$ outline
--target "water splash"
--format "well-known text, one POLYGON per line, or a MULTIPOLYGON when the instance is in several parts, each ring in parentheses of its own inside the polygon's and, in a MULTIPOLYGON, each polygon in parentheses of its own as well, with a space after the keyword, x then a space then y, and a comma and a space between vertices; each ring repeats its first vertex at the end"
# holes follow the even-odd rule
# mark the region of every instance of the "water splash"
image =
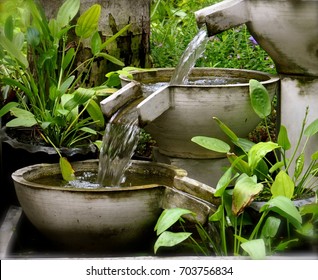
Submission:
POLYGON ((110 122, 106 125, 102 146, 100 151, 98 173, 97 182, 103 186, 119 186, 125 179, 124 173, 129 167, 129 163, 138 142, 140 129, 138 126, 138 119, 135 114, 131 115, 127 115, 118 122, 114 123, 110 122))
POLYGON ((178 64, 175 69, 170 81, 170 85, 178 85, 185 84, 188 76, 191 70, 194 66, 198 58, 202 56, 206 48, 206 45, 209 40, 206 29, 201 29, 189 44, 181 57, 178 64))

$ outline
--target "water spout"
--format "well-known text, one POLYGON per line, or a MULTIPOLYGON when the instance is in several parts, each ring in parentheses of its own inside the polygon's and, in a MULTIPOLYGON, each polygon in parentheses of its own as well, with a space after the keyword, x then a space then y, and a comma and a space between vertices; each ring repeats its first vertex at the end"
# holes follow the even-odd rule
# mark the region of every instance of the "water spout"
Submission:
POLYGON ((247 5, 245 0, 226 0, 216 4, 202 9, 194 13, 197 21, 199 26, 206 25, 209 37, 234 27, 241 25, 250 21, 247 5))

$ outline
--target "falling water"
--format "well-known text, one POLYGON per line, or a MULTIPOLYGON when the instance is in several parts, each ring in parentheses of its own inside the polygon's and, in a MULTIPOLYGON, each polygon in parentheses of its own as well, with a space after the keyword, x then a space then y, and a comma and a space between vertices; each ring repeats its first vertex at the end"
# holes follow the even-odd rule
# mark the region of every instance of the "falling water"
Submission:
MULTIPOLYGON (((127 116, 119 122, 113 123, 111 122, 107 124, 100 153, 99 163, 98 178, 97 180, 100 185, 107 186, 119 186, 124 180, 124 174, 129 166, 129 162, 137 145, 139 130, 137 113, 133 111, 133 115, 127 116)), ((207 31, 202 29, 198 33, 192 40, 183 54, 171 78, 170 84, 183 84, 186 82, 189 72, 194 66, 197 59, 202 55, 206 48, 206 44, 208 41, 207 31)))
POLYGON ((170 81, 170 85, 178 85, 185 84, 189 73, 194 66, 198 58, 202 55, 206 48, 206 45, 209 39, 207 35, 207 31, 205 29, 201 29, 198 33, 189 44, 180 59, 178 64, 175 69, 170 81))
POLYGON ((98 178, 97 179, 98 183, 103 186, 119 186, 125 179, 124 173, 128 169, 130 160, 138 143, 139 130, 138 123, 138 119, 135 112, 131 115, 127 115, 118 122, 115 123, 109 122, 106 126, 105 132, 99 158, 98 178))

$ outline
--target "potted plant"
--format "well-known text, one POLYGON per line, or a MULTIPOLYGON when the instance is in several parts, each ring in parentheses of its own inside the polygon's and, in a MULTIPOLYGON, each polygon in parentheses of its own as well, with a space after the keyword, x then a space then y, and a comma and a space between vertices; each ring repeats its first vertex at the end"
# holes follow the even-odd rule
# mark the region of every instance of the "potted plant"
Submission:
MULTIPOLYGON (((307 108, 298 141, 289 159, 285 154, 291 147, 288 137, 287 129, 282 125, 278 135, 277 142, 272 141, 255 143, 237 137, 231 129, 218 119, 214 118, 220 127, 231 140, 237 149, 233 152, 228 144, 218 139, 200 136, 194 137, 192 141, 208 149, 226 154, 231 164, 220 179, 212 196, 221 198, 217 212, 210 216, 210 233, 200 225, 198 229, 201 236, 205 242, 203 247, 196 243, 202 252, 207 253, 206 243, 211 245, 215 254, 222 255, 235 254, 233 255, 248 254, 254 258, 263 258, 269 254, 286 249, 291 243, 299 241, 299 236, 304 236, 313 240, 317 239, 317 220, 318 206, 315 191, 316 186, 317 164, 317 152, 312 154, 311 159, 306 169, 304 156, 307 140, 301 148, 301 141, 304 136, 308 139, 318 132, 318 120, 314 121, 306 127, 307 108), (248 210, 253 200, 258 198, 263 200, 261 206, 254 206, 259 215, 253 218, 248 210), (313 197, 309 204, 294 204, 295 199, 309 196, 313 197), (268 160, 266 157, 270 152, 274 152, 274 160, 268 160), (289 172, 294 161, 294 172, 289 172), (288 228, 282 232, 282 227, 288 228)), ((167 210, 159 219, 156 228, 159 237, 155 245, 155 250, 162 246, 178 244, 189 237, 190 233, 186 232, 171 233, 166 230, 185 214, 193 214, 185 209, 167 210)), ((271 103, 266 89, 256 80, 250 80, 250 94, 252 107, 259 116, 266 120, 271 111, 271 103)))
POLYGON ((58 11, 56 18, 50 20, 46 17, 43 8, 31 0, 27 0, 19 21, 13 14, 7 18, 3 29, 0 33, 1 60, 6 70, 1 73, 1 85, 8 85, 15 91, 16 101, 7 103, 0 111, 0 116, 5 116, 9 111, 14 118, 5 123, 6 129, 13 128, 32 128, 30 135, 35 135, 39 141, 54 148, 55 152, 60 156, 60 163, 65 179, 72 180, 72 170, 67 160, 62 154, 65 149, 72 148, 87 147, 100 137, 104 129, 104 118, 97 99, 100 94, 111 94, 114 90, 104 85, 91 88, 85 88, 85 84, 89 78, 94 62, 100 59, 106 59, 123 67, 122 62, 102 51, 105 47, 128 29, 129 25, 125 27, 112 37, 104 42, 97 31, 101 8, 99 4, 94 4, 84 12, 76 19, 80 5, 80 0, 68 0, 64 2, 58 11), (82 61, 80 57, 84 42, 90 46, 92 56, 82 61))

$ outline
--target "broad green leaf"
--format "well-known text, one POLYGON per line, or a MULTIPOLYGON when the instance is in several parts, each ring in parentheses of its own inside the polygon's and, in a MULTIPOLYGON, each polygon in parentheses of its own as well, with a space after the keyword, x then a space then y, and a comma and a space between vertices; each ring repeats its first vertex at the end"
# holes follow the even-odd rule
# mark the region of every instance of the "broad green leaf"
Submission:
POLYGON ((55 85, 52 85, 49 89, 49 96, 50 100, 54 101, 55 99, 59 97, 59 95, 60 95, 58 90, 57 89, 55 85))
POLYGON ((64 180, 69 181, 71 181, 75 179, 74 171, 71 165, 68 160, 64 157, 60 157, 59 163, 62 175, 64 180))
POLYGON ((255 145, 255 143, 247 139, 243 138, 238 138, 238 139, 234 144, 240 148, 246 153, 248 153, 251 148, 255 145))
POLYGON ((75 76, 71 76, 69 77, 63 82, 58 90, 63 94, 65 94, 68 89, 73 82, 75 78, 75 76))
POLYGON ((283 217, 284 217, 297 229, 301 228, 302 219, 300 214, 298 210, 290 199, 285 196, 278 196, 271 199, 267 202, 261 207, 260 212, 262 212, 266 210, 270 210, 277 213, 283 217))
POLYGON ((13 43, 16 47, 18 51, 19 50, 22 51, 24 44, 24 34, 21 32, 19 32, 14 34, 13 43))
POLYGON ((18 107, 19 105, 19 103, 15 102, 10 102, 8 103, 1 108, 0 113, 0 118, 2 117, 9 112, 10 112, 11 109, 15 107, 18 107))
POLYGON ((78 106, 83 104, 90 100, 94 95, 95 93, 95 91, 91 89, 79 88, 72 94, 68 94, 72 97, 64 104, 64 108, 68 110, 71 110, 77 107, 78 106))
POLYGON ((154 245, 154 252, 156 253, 159 248, 162 247, 172 247, 183 242, 185 240, 190 237, 192 233, 184 232, 180 232, 174 233, 176 232, 165 231, 159 236, 154 245))
POLYGON ((281 125, 278 136, 277 141, 278 145, 280 145, 285 151, 290 149, 291 147, 291 145, 288 137, 288 133, 286 127, 283 125, 281 125))
POLYGON ((13 18, 11 14, 6 20, 4 26, 4 33, 7 38, 11 41, 13 41, 13 33, 14 35, 13 30, 14 32, 13 18))
POLYGON ((318 238, 318 237, 315 226, 314 225, 312 222, 307 222, 303 224, 301 228, 297 230, 297 232, 304 236, 314 238, 318 238))
POLYGON ((93 54, 94 55, 98 54, 101 50, 101 46, 102 42, 100 36, 98 32, 94 32, 96 33, 92 36, 91 43, 91 50, 93 54))
POLYGON ((66 53, 64 57, 63 63, 62 65, 62 69, 64 70, 68 67, 74 56, 75 52, 74 48, 70 48, 66 53))
POLYGON ((235 185, 233 192, 232 205, 232 209, 233 213, 237 216, 241 214, 248 205, 252 202, 256 195, 257 195, 263 190, 263 186, 261 183, 257 183, 257 180, 255 176, 251 177, 247 176, 246 174, 242 174, 238 179, 235 185))
POLYGON ((301 153, 296 160, 295 165, 295 167, 294 176, 296 180, 301 174, 303 170, 305 160, 305 156, 304 153, 301 153))
POLYGON ((27 28, 26 37, 28 44, 34 47, 38 46, 40 43, 40 33, 37 28, 31 27, 29 27, 27 28))
POLYGON ((311 156, 311 158, 313 161, 318 160, 318 151, 314 152, 311 156))
POLYGON ((262 237, 267 240, 275 237, 278 231, 279 227, 281 223, 281 220, 275 217, 271 216, 269 216, 266 220, 262 228, 261 234, 261 238, 262 237))
POLYGON ((99 53, 95 56, 99 57, 102 57, 111 62, 119 66, 122 66, 122 68, 125 64, 121 61, 115 57, 105 53, 100 52, 102 53, 99 53))
POLYGON ((55 39, 56 40, 58 40, 60 32, 60 28, 58 24, 56 19, 52 18, 54 19, 50 19, 48 25, 50 31, 52 35, 55 39))
POLYGON ((318 132, 318 119, 315 120, 308 125, 304 131, 304 135, 308 137, 310 137, 314 135, 318 132))
POLYGON ((234 178, 238 176, 236 174, 233 178, 232 176, 233 168, 232 166, 226 170, 219 180, 217 184, 216 189, 214 196, 216 197, 220 197, 223 195, 224 191, 229 185, 234 178))
POLYGON ((275 248, 275 251, 284 251, 288 248, 291 243, 294 243, 300 241, 297 239, 290 239, 292 240, 283 241, 278 244, 275 248))
POLYGON ((10 54, 12 58, 17 60, 20 65, 25 68, 29 67, 28 66, 28 62, 25 54, 12 42, 2 34, 0 32, 0 45, 10 54))
POLYGON ((268 93, 266 89, 259 81, 252 79, 249 82, 249 90, 251 102, 251 104, 256 114, 262 119, 271 114, 271 101, 268 93))
POLYGON ((241 244, 240 246, 241 246, 244 251, 248 253, 249 256, 253 259, 257 260, 261 260, 266 258, 266 248, 263 239, 254 239, 241 244))
POLYGON ((194 215, 194 213, 189 210, 180 208, 172 208, 170 209, 165 209, 161 214, 156 224, 154 229, 157 233, 157 235, 159 235, 165 231, 178 221, 182 216, 186 214, 190 214, 194 215))
POLYGON ((220 120, 216 117, 213 117, 213 118, 217 123, 221 130, 234 142, 238 141, 238 136, 236 136, 236 134, 226 125, 220 120))
POLYGON ((221 153, 226 153, 230 151, 230 147, 228 144, 221 140, 215 138, 203 136, 196 136, 192 138, 191 141, 209 150, 210 150, 221 153))
POLYGON ((76 35, 82 38, 87 38, 91 36, 97 31, 100 14, 101 10, 101 6, 98 4, 94 4, 79 17, 75 30, 76 35))
POLYGON ((318 203, 309 203, 311 204, 306 204, 302 206, 301 206, 299 210, 301 215, 311 214, 316 215, 318 215, 318 203))
POLYGON ((284 162, 283 161, 279 161, 275 163, 269 170, 270 173, 272 173, 276 171, 278 169, 279 169, 284 166, 284 162))
POLYGON ((265 180, 267 175, 268 175, 268 166, 265 161, 264 159, 261 159, 257 165, 257 166, 252 174, 252 175, 256 175, 259 180, 265 180))
POLYGON ((16 127, 20 126, 27 127, 32 127, 32 126, 37 124, 37 122, 34 115, 29 111, 19 108, 16 107, 12 107, 10 111, 16 118, 10 121, 5 125, 8 127, 16 127))
POLYGON ((247 162, 242 159, 245 156, 243 155, 239 157, 238 157, 233 153, 227 153, 227 157, 234 168, 238 170, 242 173, 246 173, 248 175, 252 175, 251 172, 251 170, 247 162), (235 163, 235 166, 233 166, 233 163, 235 163))
POLYGON ((79 130, 83 131, 90 134, 95 135, 97 134, 96 130, 92 129, 88 127, 81 127, 79 130))
MULTIPOLYGON (((105 48, 108 45, 114 41, 120 36, 126 32, 129 28, 132 25, 130 24, 127 25, 120 30, 115 34, 105 41, 101 46, 101 50, 105 48)), ((135 68, 134 70, 136 70, 135 68)))
POLYGON ((60 28, 61 28, 69 24, 70 21, 75 17, 79 10, 80 6, 80 0, 67 0, 61 5, 58 11, 56 19, 60 28))
POLYGON ((273 197, 284 196, 290 199, 293 197, 294 191, 294 183, 288 174, 283 170, 281 170, 277 175, 270 189, 273 196, 273 197))
POLYGON ((250 167, 252 171, 256 168, 260 160, 268 153, 279 147, 279 145, 273 142, 269 141, 270 142, 260 142, 256 144, 252 147, 248 153, 248 162, 250 167))
POLYGON ((217 210, 218 211, 214 211, 216 212, 214 213, 209 217, 209 221, 212 222, 218 221, 222 220, 224 209, 224 208, 222 204, 220 204, 217 210))
POLYGON ((91 99, 86 109, 87 111, 91 117, 96 123, 99 127, 103 127, 105 124, 104 116, 102 112, 101 107, 92 99, 91 99))

